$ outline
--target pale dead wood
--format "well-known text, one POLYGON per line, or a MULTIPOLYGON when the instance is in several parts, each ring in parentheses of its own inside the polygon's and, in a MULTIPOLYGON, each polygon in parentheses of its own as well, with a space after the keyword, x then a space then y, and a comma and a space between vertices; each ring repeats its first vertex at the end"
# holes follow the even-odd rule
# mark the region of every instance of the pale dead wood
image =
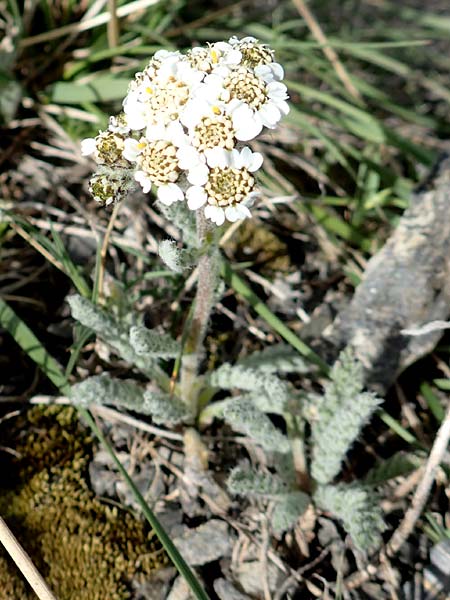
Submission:
POLYGON ((0 519, 0 541, 32 588, 40 600, 58 600, 51 591, 40 574, 28 555, 22 547, 1 516, 0 519))

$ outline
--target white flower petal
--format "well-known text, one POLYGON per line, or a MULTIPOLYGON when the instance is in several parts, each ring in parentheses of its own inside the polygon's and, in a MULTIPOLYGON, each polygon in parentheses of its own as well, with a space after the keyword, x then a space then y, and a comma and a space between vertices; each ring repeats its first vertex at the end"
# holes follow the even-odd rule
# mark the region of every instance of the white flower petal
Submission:
POLYGON ((122 152, 122 156, 127 160, 131 162, 135 162, 141 150, 139 142, 136 140, 131 138, 127 138, 124 142, 124 149, 122 152))
POLYGON ((187 178, 190 183, 195 186, 201 186, 205 184, 208 180, 209 171, 208 167, 204 164, 199 164, 188 171, 187 178))
POLYGON ((239 204, 234 206, 229 206, 225 208, 225 216, 228 221, 233 222, 252 216, 248 208, 243 205, 239 204))
POLYGON ((180 120, 182 124, 186 127, 190 129, 195 127, 200 121, 202 117, 209 113, 209 103, 203 98, 199 98, 195 97, 187 102, 185 106, 180 115, 180 120))
POLYGON ((184 200, 184 194, 180 187, 174 183, 170 183, 165 185, 160 186, 157 191, 157 197, 159 201, 168 206, 178 201, 184 200))
POLYGON ((232 110, 231 115, 236 139, 240 141, 248 141, 255 138, 261 131, 263 126, 260 118, 247 104, 241 104, 232 110))
POLYGON ((209 219, 219 226, 223 224, 225 220, 225 215, 224 210, 220 207, 212 205, 207 205, 204 210, 205 217, 209 219))
POLYGON ((270 98, 284 100, 288 98, 287 89, 286 85, 282 83, 277 81, 273 81, 267 85, 267 93, 270 98))
POLYGON ((92 154, 96 151, 96 142, 95 138, 86 138, 81 141, 81 154, 84 156, 88 156, 92 154))
POLYGON ((181 57, 180 53, 177 51, 169 51, 164 49, 160 49, 154 54, 154 58, 158 60, 159 61, 163 61, 167 59, 168 58, 175 56, 181 57))
POLYGON ((283 115, 287 115, 289 113, 290 109, 289 104, 284 100, 277 100, 276 105, 277 107, 283 115))
POLYGON ((282 66, 278 63, 269 63, 269 65, 276 80, 281 80, 284 78, 284 70, 282 66))
POLYGON ((229 166, 233 168, 240 169, 244 167, 245 158, 246 154, 245 151, 243 155, 235 148, 229 152, 229 166))
POLYGON ((273 81, 274 80, 274 76, 269 64, 264 64, 260 65, 257 65, 254 69, 254 71, 255 75, 262 79, 264 82, 269 83, 273 81))
POLYGON ((178 121, 173 121, 167 126, 166 131, 166 136, 167 140, 172 142, 175 146, 180 147, 188 142, 188 139, 184 131, 182 124, 178 121))
POLYGON ((212 168, 217 167, 222 168, 226 168, 230 163, 230 153, 223 148, 219 147, 215 147, 205 151, 205 155, 208 165, 212 168))
POLYGON ((236 49, 232 50, 229 51, 224 59, 225 64, 230 65, 239 65, 242 59, 242 52, 236 49))
POLYGON ((131 130, 135 130, 139 131, 145 128, 147 123, 146 122, 145 115, 141 105, 137 110, 133 111, 131 109, 129 110, 124 109, 126 116, 128 124, 131 130))
POLYGON ((196 210, 205 204, 207 200, 207 194, 203 187, 199 186, 192 186, 187 190, 186 195, 188 206, 190 210, 196 210))
POLYGON ((257 171, 262 165, 263 161, 263 156, 261 153, 255 152, 250 156, 250 161, 247 167, 248 171, 253 172, 257 171))
POLYGON ((166 129, 163 124, 159 123, 155 124, 148 125, 146 129, 145 136, 149 141, 153 141, 165 139, 166 135, 166 129))
POLYGON ((254 203, 256 199, 257 199, 261 196, 261 192, 259 191, 253 191, 248 194, 241 206, 251 207, 254 203))
POLYGON ((281 112, 274 103, 268 102, 259 109, 258 114, 264 126, 270 128, 274 128, 276 124, 280 121, 281 117, 281 112))
POLYGON ((147 174, 143 171, 136 171, 134 177, 134 178, 141 186, 144 193, 146 193, 150 192, 152 184, 151 180, 148 178, 147 174))
POLYGON ((180 169, 185 170, 195 169, 194 168, 205 163, 205 159, 192 145, 185 144, 178 148, 176 155, 180 169))

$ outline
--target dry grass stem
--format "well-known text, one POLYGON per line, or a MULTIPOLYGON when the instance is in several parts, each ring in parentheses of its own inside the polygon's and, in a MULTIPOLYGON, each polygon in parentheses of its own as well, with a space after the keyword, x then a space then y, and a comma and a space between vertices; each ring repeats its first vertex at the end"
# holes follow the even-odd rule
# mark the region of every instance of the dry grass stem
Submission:
POLYGON ((394 556, 412 532, 428 498, 432 486, 435 480, 436 472, 443 458, 448 446, 450 439, 450 405, 447 410, 446 415, 438 431, 425 468, 422 479, 419 484, 414 494, 410 507, 407 511, 402 522, 393 535, 386 548, 386 554, 389 556, 394 556))
POLYGON ((25 551, 19 543, 9 528, 4 520, 0 516, 0 541, 3 545, 21 572, 35 592, 39 600, 57 600, 49 588, 25 551))
POLYGON ((108 44, 110 48, 116 48, 119 44, 120 39, 120 35, 119 22, 117 12, 117 4, 116 0, 108 0, 108 7, 110 18, 107 24, 107 30, 108 44))
POLYGON ((323 46, 322 51, 333 67, 338 77, 341 81, 348 93, 356 100, 360 103, 364 102, 359 92, 353 84, 346 70, 334 49, 330 46, 326 37, 322 29, 312 13, 303 0, 292 0, 298 11, 305 21, 315 39, 323 46))
MULTIPOLYGON (((20 43, 21 48, 32 46, 39 43, 53 40, 65 36, 89 30, 108 23, 111 17, 110 12, 104 12, 92 18, 65 26, 56 29, 23 39, 20 43)), ((153 5, 160 0, 137 0, 118 8, 116 13, 118 18, 122 18, 153 5)))

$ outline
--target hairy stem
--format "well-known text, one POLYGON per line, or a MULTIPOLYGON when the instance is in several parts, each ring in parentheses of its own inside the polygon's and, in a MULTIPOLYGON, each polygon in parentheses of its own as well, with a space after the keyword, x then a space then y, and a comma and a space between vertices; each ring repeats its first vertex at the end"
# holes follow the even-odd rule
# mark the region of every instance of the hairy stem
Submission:
POLYGON ((192 314, 185 339, 181 370, 181 382, 182 398, 195 416, 198 411, 198 368, 203 352, 203 344, 214 300, 214 295, 217 283, 219 255, 216 239, 202 212, 197 211, 197 228, 198 244, 203 251, 198 263, 197 291, 195 296, 192 314))
POLYGON ((287 424, 288 436, 290 441, 295 471, 298 485, 301 490, 307 492, 311 492, 312 483, 309 474, 304 439, 304 424, 300 418, 289 414, 284 415, 287 424))

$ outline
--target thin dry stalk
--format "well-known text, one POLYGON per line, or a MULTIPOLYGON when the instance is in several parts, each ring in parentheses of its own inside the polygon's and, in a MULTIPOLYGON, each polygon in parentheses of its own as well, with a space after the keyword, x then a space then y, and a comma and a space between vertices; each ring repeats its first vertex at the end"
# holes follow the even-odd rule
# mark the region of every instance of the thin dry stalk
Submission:
POLYGON ((322 51, 333 67, 337 76, 341 81, 348 93, 356 100, 360 103, 363 103, 361 95, 351 81, 347 72, 334 49, 330 45, 322 29, 314 16, 306 4, 303 0, 292 0, 299 13, 305 21, 315 39, 322 45, 322 51))
MULTIPOLYGON (((104 12, 90 19, 58 28, 53 30, 23 39, 19 44, 21 48, 30 46, 38 43, 45 42, 65 36, 89 30, 108 23, 110 19, 110 12, 104 12)), ((135 2, 131 2, 118 8, 116 13, 118 18, 122 18, 153 5, 160 0, 136 0, 135 2)))
POLYGON ((107 32, 108 44, 109 48, 116 48, 119 44, 120 37, 119 30, 119 22, 117 12, 117 4, 116 0, 108 0, 108 8, 110 16, 107 26, 107 32))
POLYGON ((394 556, 412 532, 419 517, 422 512, 429 495, 432 486, 435 480, 436 472, 443 458, 448 446, 450 439, 450 404, 444 419, 438 431, 432 448, 424 470, 423 477, 418 486, 414 494, 410 507, 407 511, 402 522, 393 535, 386 548, 386 554, 389 556, 394 556))
POLYGON ((4 520, 0 516, 0 541, 32 588, 40 600, 58 600, 51 591, 25 551, 19 543, 9 528, 4 520))
MULTIPOLYGON (((432 448, 423 472, 423 476, 414 494, 410 507, 407 511, 401 523, 392 536, 385 549, 380 553, 380 563, 384 562, 386 558, 394 556, 405 542, 412 532, 422 512, 435 479, 437 469, 442 461, 450 441, 450 404, 444 419, 438 431, 432 448)), ((378 568, 371 564, 363 571, 357 573, 346 580, 345 584, 346 590, 352 590, 357 588, 368 580, 377 573, 378 568)))

